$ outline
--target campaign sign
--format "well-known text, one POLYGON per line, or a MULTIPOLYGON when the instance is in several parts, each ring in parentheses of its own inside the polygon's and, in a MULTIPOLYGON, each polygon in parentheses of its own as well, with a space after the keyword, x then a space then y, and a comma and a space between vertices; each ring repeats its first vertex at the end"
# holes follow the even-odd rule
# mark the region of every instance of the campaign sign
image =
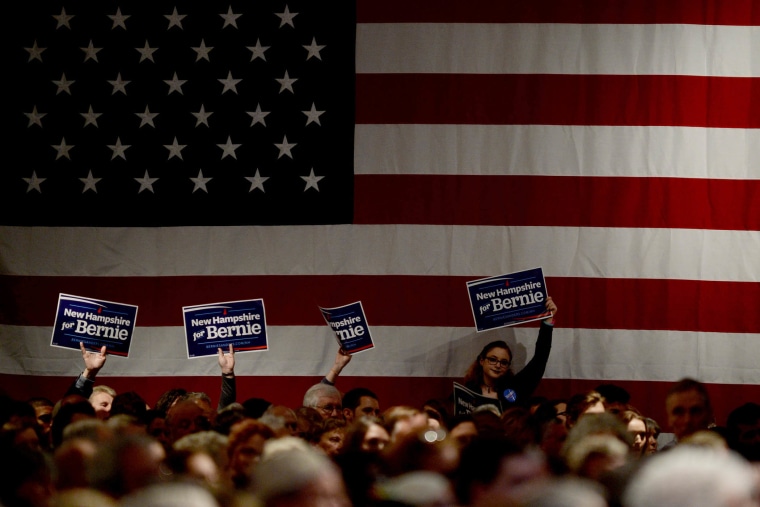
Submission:
POLYGON ((56 347, 69 348, 80 350, 80 341, 84 344, 87 349, 99 350, 106 345, 107 354, 128 357, 131 340, 133 335, 138 307, 136 306, 64 294, 59 294, 58 304, 51 345, 56 347))
POLYGON ((523 323, 547 318, 552 314, 546 310, 547 291, 543 273, 541 268, 534 268, 529 270, 467 282, 471 307, 478 332, 495 328, 511 326, 523 323))
POLYGON ((347 353, 352 354, 373 348, 374 344, 371 337, 361 302, 360 301, 340 307, 334 308, 325 308, 319 307, 326 322, 335 333, 338 342, 341 348, 347 353))
POLYGON ((476 408, 485 405, 494 405, 501 413, 503 410, 501 401, 498 399, 487 397, 475 392, 454 381, 454 393, 455 415, 469 414, 475 411, 476 408))
POLYGON ((183 312, 188 358, 202 357, 217 354, 217 349, 221 348, 226 351, 231 343, 236 352, 268 350, 264 304, 262 299, 250 300, 229 302, 183 307, 183 312))

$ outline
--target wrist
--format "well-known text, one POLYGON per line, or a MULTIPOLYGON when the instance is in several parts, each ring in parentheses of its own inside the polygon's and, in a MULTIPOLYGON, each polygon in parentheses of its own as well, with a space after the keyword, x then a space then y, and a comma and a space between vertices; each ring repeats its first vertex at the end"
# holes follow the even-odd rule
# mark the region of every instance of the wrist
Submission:
POLYGON ((235 376, 234 371, 226 372, 225 373, 223 370, 222 375, 224 378, 234 378, 235 376))
POLYGON ((82 374, 83 377, 90 380, 94 380, 99 370, 97 369, 93 369, 85 368, 82 374))

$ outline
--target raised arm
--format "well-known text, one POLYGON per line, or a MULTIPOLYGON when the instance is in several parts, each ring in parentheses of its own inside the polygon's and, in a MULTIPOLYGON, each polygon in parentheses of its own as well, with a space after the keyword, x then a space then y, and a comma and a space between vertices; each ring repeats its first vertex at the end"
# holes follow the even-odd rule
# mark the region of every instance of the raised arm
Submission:
POLYGON ((333 366, 332 367, 322 380, 321 383, 330 385, 334 385, 338 377, 347 364, 351 361, 352 355, 346 352, 341 347, 336 354, 333 366))
POLYGON ((218 348, 218 363, 220 367, 222 376, 221 392, 217 411, 236 401, 236 381, 234 372, 235 360, 233 344, 229 343, 229 351, 226 355, 222 348, 218 348))
POLYGON ((98 373, 106 363, 107 357, 107 350, 105 345, 97 352, 88 352, 85 347, 83 342, 80 342, 80 348, 85 366, 84 370, 78 377, 69 387, 64 396, 75 394, 80 395, 88 399, 92 393, 95 379, 98 373))

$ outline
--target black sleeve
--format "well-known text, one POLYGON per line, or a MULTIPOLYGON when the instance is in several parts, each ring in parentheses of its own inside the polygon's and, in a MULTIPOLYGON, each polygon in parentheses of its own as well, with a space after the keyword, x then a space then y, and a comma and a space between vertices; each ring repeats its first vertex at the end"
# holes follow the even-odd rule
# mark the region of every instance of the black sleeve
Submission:
POLYGON ((84 397, 88 399, 92 393, 94 384, 94 380, 89 379, 85 378, 81 373, 72 383, 64 394, 64 396, 75 395, 79 395, 84 397))
POLYGON ((221 410, 236 401, 236 380, 235 376, 229 377, 222 375, 221 393, 217 410, 221 410))
POLYGON ((553 326, 542 322, 540 327, 534 355, 522 370, 515 375, 514 381, 515 389, 519 399, 518 403, 527 401, 536 389, 544 375, 551 349, 552 343, 553 326))

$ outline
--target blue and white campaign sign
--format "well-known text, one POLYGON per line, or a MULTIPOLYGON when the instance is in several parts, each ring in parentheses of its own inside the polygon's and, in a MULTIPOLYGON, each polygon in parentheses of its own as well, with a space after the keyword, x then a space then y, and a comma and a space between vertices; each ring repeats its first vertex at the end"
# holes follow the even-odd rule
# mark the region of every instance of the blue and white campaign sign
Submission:
POLYGON ((215 303, 211 304, 183 307, 183 312, 188 358, 202 357, 217 354, 217 349, 221 348, 226 351, 231 343, 235 352, 262 351, 268 349, 264 304, 263 299, 215 303))
POLYGON ((545 307, 548 296, 544 276, 541 268, 535 268, 529 270, 467 282, 471 307, 478 332, 490 329, 510 326, 547 318, 552 314, 545 307))
POLYGON ((344 306, 333 308, 325 308, 319 307, 326 322, 335 333, 336 337, 341 348, 347 353, 352 354, 373 348, 374 346, 361 302, 359 301, 344 306))
POLYGON ((137 312, 137 306, 64 294, 59 294, 58 304, 51 345, 56 347, 69 348, 80 350, 80 341, 84 344, 86 348, 99 351, 105 345, 107 354, 128 357, 132 337, 134 331, 137 312))

